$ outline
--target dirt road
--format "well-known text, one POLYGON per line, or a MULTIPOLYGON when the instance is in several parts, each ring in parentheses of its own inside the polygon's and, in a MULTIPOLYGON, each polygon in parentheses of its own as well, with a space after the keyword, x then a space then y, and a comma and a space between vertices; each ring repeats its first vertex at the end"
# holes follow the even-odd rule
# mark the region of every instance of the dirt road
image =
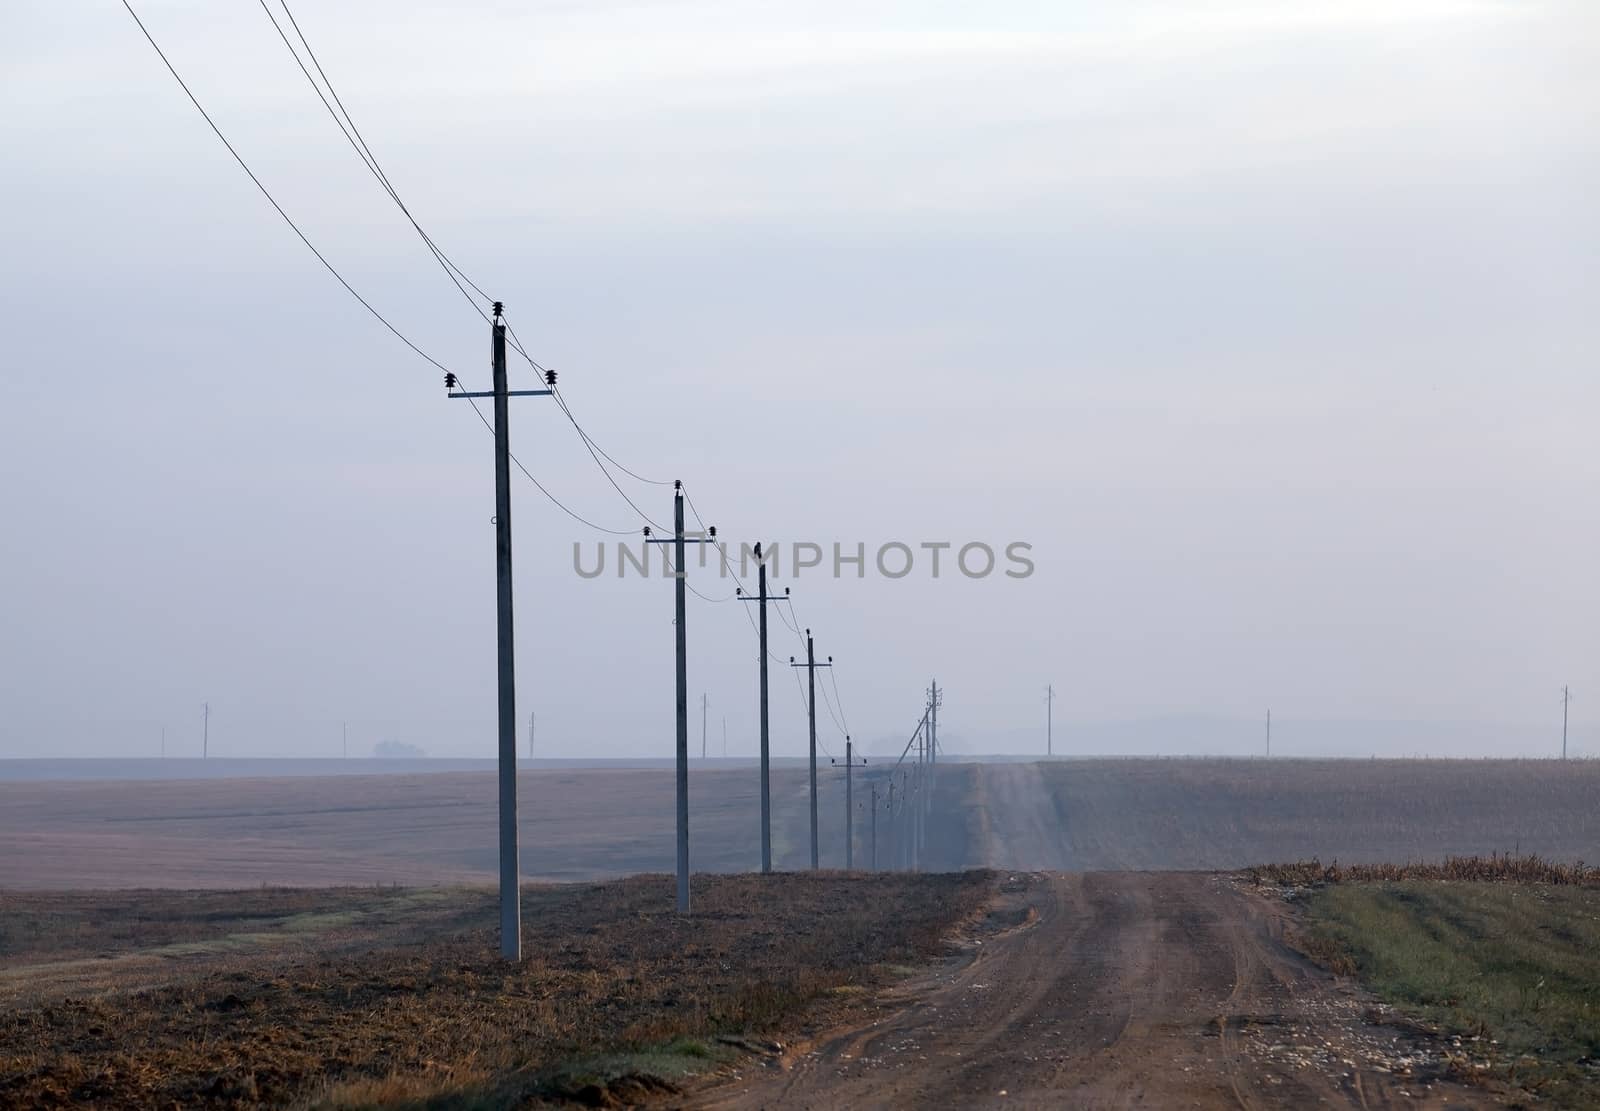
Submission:
POLYGON ((949 965, 901 990, 885 1017, 864 1028, 838 1031, 698 1095, 690 1105, 706 1109, 879 1107, 1432 1108, 1498 1107, 1490 1093, 1441 1080, 1440 1044, 1386 1022, 1370 1003, 1299 957, 1282 943, 1282 908, 1226 876, 1189 873, 1022 874, 1009 881, 1002 904, 949 965))

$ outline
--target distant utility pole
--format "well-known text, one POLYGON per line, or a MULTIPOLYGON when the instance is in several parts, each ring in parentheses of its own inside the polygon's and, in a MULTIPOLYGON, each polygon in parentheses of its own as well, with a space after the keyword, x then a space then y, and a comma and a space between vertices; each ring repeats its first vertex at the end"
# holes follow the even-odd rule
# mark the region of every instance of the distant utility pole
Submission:
MULTIPOLYGON (((753 599, 743 594, 742 587, 736 591, 743 601, 757 601, 759 606, 759 673, 761 868, 763 875, 772 872, 771 845, 771 803, 770 788, 768 642, 767 607, 769 596, 767 591, 766 564, 762 557, 762 546, 758 541, 754 547, 758 570, 758 595, 753 599)), ((789 601, 789 588, 785 587, 783 596, 772 601, 789 601)))
POLYGON ((1569 687, 1564 686, 1562 702, 1563 706, 1562 751, 1562 759, 1567 760, 1568 720, 1568 709, 1571 699, 1569 687))
MULTIPOLYGON (((498 708, 498 787, 501 956, 507 960, 520 961, 520 886, 516 773, 513 584, 509 430, 509 398, 515 396, 549 396, 553 389, 509 390, 506 363, 506 331, 502 302, 495 301, 491 323, 492 357, 492 391, 462 391, 454 373, 445 373, 446 395, 452 398, 493 397, 494 469, 495 494, 498 708)), ((554 387, 555 371, 546 371, 546 387, 554 387)))
POLYGON ((1053 756, 1053 685, 1047 685, 1047 756, 1053 756))
POLYGON ((707 725, 708 695, 703 691, 702 698, 702 760, 705 760, 707 756, 707 725))
POLYGON ((875 785, 870 788, 870 795, 871 809, 869 842, 870 846, 869 865, 869 871, 877 871, 876 833, 877 819, 877 789, 875 785))
POLYGON ((932 764, 937 762, 937 711, 942 702, 942 693, 939 688, 936 679, 930 683, 929 696, 930 715, 928 726, 928 762, 932 764))
POLYGON ((896 814, 894 801, 895 783, 893 768, 890 773, 887 795, 888 796, 887 811, 890 821, 889 830, 893 852, 891 870, 895 869, 900 849, 900 836, 896 822, 896 814))
POLYGON ((675 593, 676 691, 676 813, 677 851, 677 912, 684 914, 690 913, 688 818, 688 763, 686 609, 686 543, 715 543, 716 531, 714 526, 708 528, 706 537, 686 541, 684 523, 684 500, 680 480, 674 480, 674 535, 670 538, 653 538, 647 526, 644 531, 647 543, 673 544, 675 593))
POLYGON ((203 703, 203 744, 202 755, 203 759, 208 758, 209 734, 209 702, 203 703))
MULTIPOLYGON (((853 768, 855 764, 851 739, 847 733, 846 740, 844 765, 846 790, 845 797, 846 821, 846 870, 853 870, 853 768)), ((865 766, 867 760, 861 759, 861 766, 865 766)))
POLYGON ((815 662, 814 645, 811 630, 806 628, 807 660, 804 665, 798 664, 791 655, 791 667, 803 666, 807 668, 809 688, 808 698, 809 754, 811 868, 816 871, 819 867, 818 807, 816 749, 815 670, 818 666, 828 667, 832 665, 832 656, 827 657, 829 662, 819 665, 815 662))

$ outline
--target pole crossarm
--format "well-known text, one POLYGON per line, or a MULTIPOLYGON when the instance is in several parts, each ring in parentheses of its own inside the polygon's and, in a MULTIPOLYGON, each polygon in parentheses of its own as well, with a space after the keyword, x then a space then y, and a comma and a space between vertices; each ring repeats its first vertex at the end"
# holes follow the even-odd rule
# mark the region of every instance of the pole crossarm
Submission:
MULTIPOLYGON (((447 393, 447 397, 453 399, 480 398, 492 398, 497 396, 495 392, 491 391, 460 391, 447 393)), ((509 390, 504 394, 508 397, 531 396, 549 396, 553 394, 553 390, 544 389, 540 390, 509 390)))

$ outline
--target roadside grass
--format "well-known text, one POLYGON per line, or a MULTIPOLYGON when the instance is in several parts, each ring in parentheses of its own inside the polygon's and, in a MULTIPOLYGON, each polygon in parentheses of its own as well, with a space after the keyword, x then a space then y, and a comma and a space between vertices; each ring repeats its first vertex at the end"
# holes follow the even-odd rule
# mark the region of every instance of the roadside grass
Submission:
MULTIPOLYGON (((1355 975, 1379 997, 1459 1038, 1458 1070, 1467 1076, 1488 1074, 1541 1097, 1555 1107, 1594 1107, 1600 1100, 1600 885, 1563 882, 1486 882, 1416 879, 1377 881, 1343 879, 1318 885, 1305 900, 1309 926, 1301 947, 1333 971, 1355 975)), ((1536 874, 1537 867, 1520 873, 1513 866, 1503 874, 1536 874)))
MULTIPOLYGON (((308 929, 255 955, 198 956, 174 963, 163 983, 112 981, 103 989, 0 1008, 0 1107, 399 1107, 464 1109, 575 1100, 596 1105, 631 1103, 670 1091, 688 1074, 716 1068, 729 1054, 798 1028, 827 1024, 875 1005, 871 989, 894 981, 892 968, 920 964, 943 951, 949 930, 979 912, 995 891, 992 873, 943 875, 812 873, 697 877, 694 916, 674 914, 671 877, 655 875, 607 883, 524 888, 524 963, 508 967, 496 957, 494 892, 480 888, 453 891, 452 919, 435 919, 432 905, 418 907, 431 928, 419 936, 412 920, 396 914, 388 935, 364 933, 354 947, 308 929)), ((261 897, 274 922, 339 914, 322 891, 303 903, 285 893, 261 897)), ((160 946, 206 943, 173 909, 174 926, 146 934, 160 946)), ((213 937, 240 933, 237 914, 215 921, 213 937)), ((191 893, 168 893, 175 908, 191 893)), ((218 908, 190 902, 202 915, 218 908)))

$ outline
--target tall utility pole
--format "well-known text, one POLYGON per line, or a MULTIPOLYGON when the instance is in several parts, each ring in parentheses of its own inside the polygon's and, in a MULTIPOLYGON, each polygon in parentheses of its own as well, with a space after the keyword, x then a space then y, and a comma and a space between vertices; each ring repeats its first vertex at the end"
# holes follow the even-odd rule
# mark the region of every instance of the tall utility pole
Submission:
POLYGON ((646 542, 673 544, 675 592, 676 700, 676 772, 677 912, 684 914, 690 913, 688 817, 688 703, 686 629, 686 543, 715 543, 716 527, 708 528, 706 537, 686 540, 684 523, 684 499, 680 480, 674 480, 674 535, 670 538, 652 538, 649 527, 644 530, 646 542))
POLYGON ((814 645, 811 630, 806 628, 807 660, 804 665, 798 664, 791 656, 791 667, 802 666, 807 668, 808 680, 809 777, 810 795, 810 845, 812 870, 819 869, 818 806, 816 749, 815 670, 818 666, 832 666, 832 656, 828 657, 828 663, 819 665, 815 662, 814 645))
POLYGON ((1562 759, 1567 760, 1568 720, 1568 707, 1571 699, 1569 687, 1564 686, 1562 702, 1563 706, 1562 751, 1562 759))
POLYGON ((203 744, 202 755, 203 759, 208 758, 209 734, 209 702, 203 703, 203 744))
MULTIPOLYGON (((516 769, 513 583, 509 425, 509 398, 515 396, 549 396, 553 389, 509 390, 506 362, 506 331, 502 302, 495 301, 491 323, 492 385, 491 391, 462 391, 454 373, 445 373, 447 397, 459 399, 493 397, 497 638, 497 703, 500 924, 501 956, 507 960, 520 961, 520 885, 516 769)), ((555 371, 546 371, 545 386, 554 387, 555 371)))
POLYGON ((1047 756, 1053 756, 1053 685, 1047 685, 1047 756))
MULTIPOLYGON (((846 738, 844 767, 845 772, 846 848, 846 870, 853 870, 853 847, 854 843, 853 832, 853 769, 855 763, 851 738, 847 733, 846 738)), ((864 758, 860 765, 865 766, 866 762, 864 758)))
MULTIPOLYGON (((769 702, 767 605, 769 598, 767 591, 766 564, 762 557, 762 546, 758 541, 753 548, 758 566, 758 595, 754 600, 743 594, 742 588, 737 591, 743 601, 757 600, 759 611, 759 659, 760 771, 761 868, 763 875, 772 872, 771 845, 771 827, 769 702)), ((786 586, 783 597, 771 600, 788 601, 789 590, 786 586)))
POLYGON ((707 725, 708 695, 703 691, 702 698, 702 750, 701 755, 703 761, 707 756, 707 725))
POLYGON ((942 696, 935 679, 930 685, 930 713, 928 729, 928 762, 934 765, 937 761, 937 710, 942 701, 942 696))
POLYGON ((509 450, 509 415, 505 325, 501 317, 502 304, 495 302, 492 333, 494 414, 498 709, 498 796, 502 958, 520 961, 520 875, 516 781, 514 635, 511 506, 509 450))

